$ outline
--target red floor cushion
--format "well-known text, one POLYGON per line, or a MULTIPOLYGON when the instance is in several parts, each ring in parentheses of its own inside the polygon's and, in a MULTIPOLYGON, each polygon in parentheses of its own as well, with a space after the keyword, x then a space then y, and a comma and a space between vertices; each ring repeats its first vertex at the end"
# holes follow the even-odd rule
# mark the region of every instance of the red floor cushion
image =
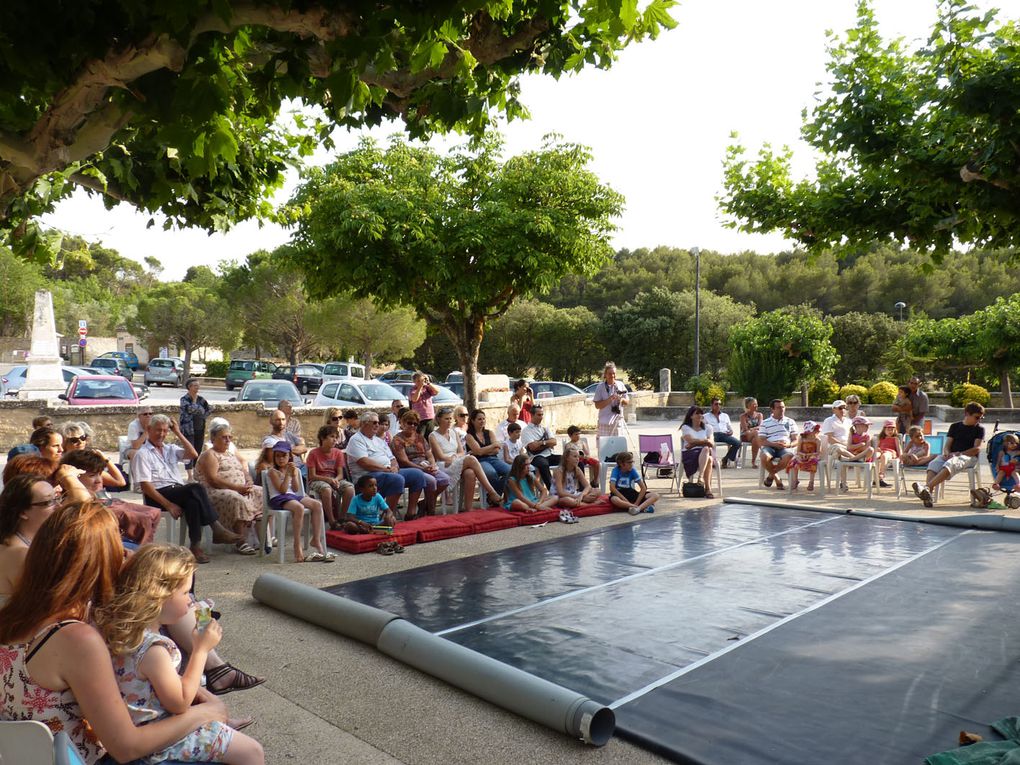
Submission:
POLYGON ((471 523, 458 521, 458 515, 445 515, 441 516, 427 516, 404 522, 398 523, 397 528, 403 531, 414 531, 417 535, 417 542, 426 542, 459 537, 472 534, 473 528, 471 523))
POLYGON ((587 517, 599 515, 608 514, 617 510, 610 502, 608 497, 603 497, 598 502, 588 505, 584 505, 573 510, 575 516, 580 517, 587 517))
POLYGON ((356 554, 375 551, 380 542, 396 540, 403 546, 413 545, 417 540, 417 533, 413 530, 402 530, 399 523, 392 535, 361 534, 354 535, 339 531, 327 530, 326 537, 328 546, 351 554, 356 554))
POLYGON ((520 526, 531 526, 548 522, 558 521, 560 510, 559 508, 552 508, 531 513, 516 511, 510 512, 504 511, 504 512, 517 518, 520 526))
POLYGON ((474 533, 481 533, 510 528, 514 528, 521 524, 521 519, 518 514, 514 514, 499 510, 474 510, 457 514, 453 517, 460 521, 471 525, 474 533))

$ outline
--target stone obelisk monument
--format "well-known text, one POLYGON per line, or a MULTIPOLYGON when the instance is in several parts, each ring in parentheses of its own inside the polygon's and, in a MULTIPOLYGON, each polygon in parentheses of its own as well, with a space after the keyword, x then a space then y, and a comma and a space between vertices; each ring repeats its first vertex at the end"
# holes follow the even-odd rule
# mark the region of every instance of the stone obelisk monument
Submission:
POLYGON ((48 290, 38 290, 35 294, 35 303, 31 336, 30 354, 27 363, 26 380, 18 395, 22 399, 51 399, 65 392, 67 386, 64 382, 53 308, 52 295, 48 290))

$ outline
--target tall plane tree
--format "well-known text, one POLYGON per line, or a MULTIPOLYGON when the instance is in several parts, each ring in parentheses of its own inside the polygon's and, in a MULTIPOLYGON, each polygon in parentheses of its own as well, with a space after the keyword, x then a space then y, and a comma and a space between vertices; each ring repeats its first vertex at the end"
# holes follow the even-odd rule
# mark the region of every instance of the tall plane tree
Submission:
POLYGON ((293 240, 295 260, 304 270, 307 289, 314 295, 326 296, 339 288, 351 289, 357 297, 372 297, 384 305, 408 305, 426 322, 438 325, 456 350, 465 378, 465 400, 471 404, 476 400, 475 381, 479 349, 488 323, 504 314, 517 298, 547 291, 567 273, 593 273, 612 257, 609 235, 615 228, 611 221, 622 212, 623 198, 586 169, 591 157, 585 148, 548 139, 542 149, 501 161, 501 138, 493 135, 445 156, 394 137, 385 150, 369 139, 327 167, 310 171, 288 207, 298 226, 293 240))
POLYGON ((520 74, 543 73, 558 76, 590 66, 609 67, 622 47, 673 26, 670 0, 652 0, 639 11, 637 0, 456 0, 444 3, 292 0, 190 0, 186 2, 138 2, 129 0, 60 3, 0 2, 0 241, 22 254, 52 254, 59 244, 33 220, 78 186, 103 195, 109 205, 124 201, 166 216, 166 226, 185 225, 220 230, 241 219, 270 216, 269 194, 281 185, 287 167, 320 145, 329 146, 332 129, 378 125, 385 117, 402 120, 413 137, 454 129, 480 134, 495 112, 512 119, 528 113, 518 98, 520 74), (294 102, 317 106, 323 118, 279 118, 283 107, 294 102))
POLYGON ((996 23, 994 12, 982 15, 962 0, 940 0, 939 17, 926 46, 910 51, 900 40, 884 41, 868 2, 859 5, 857 26, 830 47, 830 89, 806 120, 801 134, 820 154, 814 179, 797 180, 792 174, 790 149, 763 148, 756 160, 748 162, 740 145, 731 146, 725 168, 725 191, 720 205, 743 231, 776 231, 816 251, 837 246, 865 249, 874 240, 893 240, 933 254, 938 261, 956 242, 1015 249, 1020 242, 1020 39, 1017 22, 996 23))

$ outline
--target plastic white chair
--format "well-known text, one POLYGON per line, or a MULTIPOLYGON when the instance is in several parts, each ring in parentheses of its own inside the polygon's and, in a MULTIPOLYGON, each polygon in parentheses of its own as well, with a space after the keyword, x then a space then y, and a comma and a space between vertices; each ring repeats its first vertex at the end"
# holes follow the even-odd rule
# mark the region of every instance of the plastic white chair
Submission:
MULTIPOLYGON (((826 492, 826 486, 828 481, 827 466, 825 460, 820 460, 816 466, 815 485, 814 493, 816 494, 818 499, 824 499, 826 492)), ((788 474, 788 479, 786 485, 786 492, 792 496, 793 492, 793 487, 792 472, 788 474)), ((805 492, 809 478, 799 475, 799 482, 798 489, 803 489, 805 492)))
POLYGON ((85 765, 66 733, 62 731, 54 735, 48 726, 41 722, 33 720, 0 722, 0 762, 13 765, 25 764, 40 765, 85 765))
POLYGON ((609 477, 612 471, 616 466, 616 462, 607 460, 608 457, 614 456, 619 452, 628 450, 628 445, 627 438, 623 436, 604 436, 599 439, 598 445, 600 468, 600 493, 605 494, 607 491, 609 477))
MULTIPOLYGON (((259 557, 265 556, 268 538, 268 524, 271 516, 274 520, 274 527, 278 540, 279 563, 283 564, 285 560, 286 533, 291 514, 289 510, 277 510, 269 504, 269 489, 270 485, 267 468, 262 473, 263 501, 263 513, 259 528, 259 557)), ((303 529, 304 544, 306 548, 310 545, 311 523, 309 508, 305 507, 303 511, 303 529)), ((300 473, 298 473, 300 491, 304 494, 304 485, 300 473)))

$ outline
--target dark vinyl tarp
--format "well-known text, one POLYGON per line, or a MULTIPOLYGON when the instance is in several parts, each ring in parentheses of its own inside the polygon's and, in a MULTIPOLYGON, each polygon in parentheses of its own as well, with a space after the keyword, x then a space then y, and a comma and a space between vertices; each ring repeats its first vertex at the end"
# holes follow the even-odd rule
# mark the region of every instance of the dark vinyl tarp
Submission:
MULTIPOLYGON (((917 585, 908 572, 943 561, 953 564, 922 585, 944 595, 966 580, 966 561, 950 553, 967 541, 966 549, 989 550, 1014 538, 1010 534, 962 533, 960 529, 784 509, 730 505, 659 517, 332 587, 328 591, 393 612, 432 632, 609 704, 702 660, 705 664, 617 709, 618 731, 679 761, 718 763, 906 762, 896 757, 919 748, 907 720, 875 747, 892 759, 845 759, 855 739, 866 736, 871 715, 879 731, 893 718, 883 700, 845 696, 855 713, 840 715, 846 687, 884 688, 889 662, 925 687, 938 669, 913 662, 931 650, 923 641, 916 656, 912 608, 936 606, 910 587, 917 585), (849 603, 864 603, 863 624, 839 625, 849 603), (837 759, 813 759, 808 743, 829 740, 837 759), (813 679, 832 704, 820 704, 797 685, 813 679), (854 675, 845 683, 831 674, 844 667, 854 675), (742 645, 743 639, 779 624, 778 628, 742 645), (776 654, 766 652, 769 645, 787 649, 776 654)), ((912 692, 899 701, 903 715, 916 715, 915 702, 931 703, 912 692)), ((935 752, 953 744, 929 726, 935 752)), ((1007 606, 986 590, 978 601, 1007 606)), ((1000 708, 989 714, 989 721, 1011 712, 1000 708)), ((960 676, 981 676, 968 664, 960 676)))

